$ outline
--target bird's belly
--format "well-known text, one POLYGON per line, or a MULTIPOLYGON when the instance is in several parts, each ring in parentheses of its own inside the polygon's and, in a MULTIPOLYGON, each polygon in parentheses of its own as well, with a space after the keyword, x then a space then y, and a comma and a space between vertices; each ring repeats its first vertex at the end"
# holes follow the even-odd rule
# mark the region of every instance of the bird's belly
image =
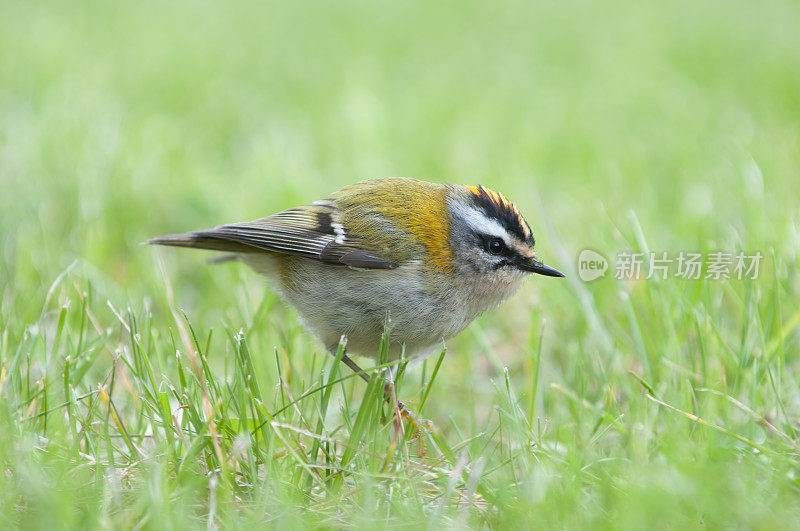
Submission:
POLYGON ((459 286, 451 286, 442 279, 430 279, 431 272, 423 277, 418 266, 414 264, 390 270, 358 270, 340 266, 327 265, 311 260, 283 255, 258 254, 243 257, 246 262, 257 271, 274 280, 274 285, 288 304, 295 308, 307 327, 322 340, 326 347, 334 348, 342 335, 347 336, 349 352, 370 357, 378 357, 381 337, 388 326, 390 342, 390 360, 404 354, 408 357, 425 353, 463 330, 480 312, 471 305, 467 293, 460 293, 459 286))

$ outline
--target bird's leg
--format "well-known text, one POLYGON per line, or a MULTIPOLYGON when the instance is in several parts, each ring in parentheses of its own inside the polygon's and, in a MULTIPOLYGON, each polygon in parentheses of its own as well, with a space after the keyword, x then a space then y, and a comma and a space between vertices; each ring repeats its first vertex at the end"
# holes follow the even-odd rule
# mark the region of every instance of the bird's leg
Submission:
MULTIPOLYGON (((397 411, 403 419, 412 424, 419 429, 421 427, 429 430, 433 428, 433 424, 429 420, 419 418, 406 407, 404 403, 397 401, 396 403, 397 411)), ((368 383, 369 378, 355 362, 343 352, 341 359, 346 365, 368 383)), ((393 387, 391 382, 387 380, 384 387, 384 398, 391 408, 395 409, 395 402, 392 391, 393 387)))
MULTIPOLYGON (((364 381, 369 382, 369 376, 365 373, 362 370, 355 362, 344 353, 343 352, 341 359, 347 366, 361 377, 364 381)), ((394 407, 391 394, 391 383, 387 380, 384 386, 384 397, 390 406, 394 407)), ((406 408, 402 402, 398 402, 398 408, 402 413, 406 408)))
POLYGON ((359 375, 365 382, 369 382, 369 376, 365 373, 360 368, 355 362, 344 353, 343 352, 341 359, 342 362, 346 364, 349 368, 359 375))

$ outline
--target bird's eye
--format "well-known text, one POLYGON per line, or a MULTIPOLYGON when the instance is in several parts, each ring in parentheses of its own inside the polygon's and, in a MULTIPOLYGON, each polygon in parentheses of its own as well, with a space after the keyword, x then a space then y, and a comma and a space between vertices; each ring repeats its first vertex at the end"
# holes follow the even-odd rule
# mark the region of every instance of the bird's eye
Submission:
POLYGON ((488 252, 494 255, 498 255, 502 253, 505 249, 505 245, 503 241, 499 238, 492 238, 486 241, 486 248, 488 252))

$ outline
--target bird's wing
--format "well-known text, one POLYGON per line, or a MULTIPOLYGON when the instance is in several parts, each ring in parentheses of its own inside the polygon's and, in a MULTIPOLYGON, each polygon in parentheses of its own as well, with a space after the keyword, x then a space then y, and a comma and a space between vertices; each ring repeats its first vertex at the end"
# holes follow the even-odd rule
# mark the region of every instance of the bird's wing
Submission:
POLYGON ((385 269, 396 268, 397 264, 361 247, 357 236, 348 234, 346 228, 334 220, 336 209, 331 201, 323 200, 307 206, 292 208, 255 221, 224 225, 211 229, 173 235, 159 236, 146 242, 152 244, 207 249, 238 253, 255 253, 268 251, 295 255, 318 260, 325 263, 368 269, 385 269))

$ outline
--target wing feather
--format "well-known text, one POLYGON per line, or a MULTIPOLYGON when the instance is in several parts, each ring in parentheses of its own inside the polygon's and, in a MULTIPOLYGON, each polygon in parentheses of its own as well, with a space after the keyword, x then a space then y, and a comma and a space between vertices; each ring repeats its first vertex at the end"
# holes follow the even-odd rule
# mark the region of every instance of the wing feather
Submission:
POLYGON ((294 208, 254 221, 224 225, 209 229, 182 234, 161 236, 151 239, 146 243, 154 244, 198 248, 240 253, 276 252, 301 256, 331 264, 368 269, 381 269, 396 268, 396 264, 362 247, 363 243, 357 236, 347 234, 346 229, 333 222, 336 207, 329 201, 320 201, 312 205, 294 208))

